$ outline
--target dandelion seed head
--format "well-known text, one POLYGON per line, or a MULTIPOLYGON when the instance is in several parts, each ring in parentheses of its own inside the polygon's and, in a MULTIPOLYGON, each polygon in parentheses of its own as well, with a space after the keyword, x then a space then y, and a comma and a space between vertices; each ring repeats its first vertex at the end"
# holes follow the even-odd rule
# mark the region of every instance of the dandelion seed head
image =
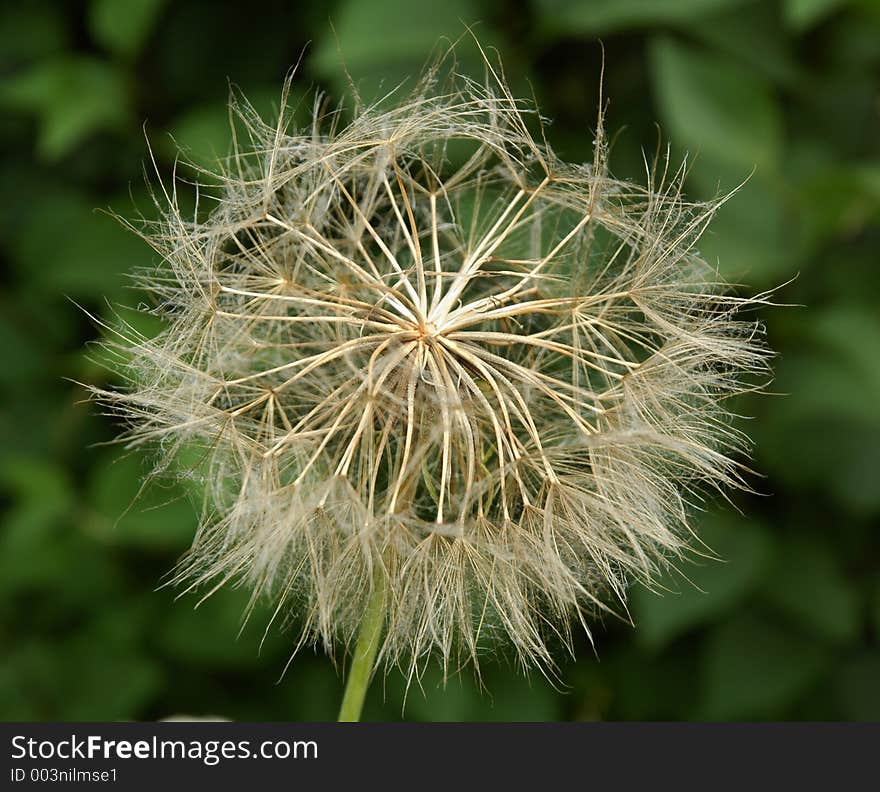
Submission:
POLYGON ((574 627, 604 612, 625 612, 626 588, 636 580, 649 584, 690 542, 689 514, 709 490, 741 486, 745 437, 732 426, 726 402, 767 370, 760 326, 742 314, 764 299, 733 298, 696 246, 718 203, 689 204, 680 193, 683 170, 670 171, 668 156, 649 167, 644 187, 610 176, 601 113, 591 163, 568 165, 529 132, 539 116, 510 94, 499 68, 488 63, 483 83, 459 75, 445 82, 431 69, 412 94, 359 108, 348 123, 316 102, 312 126, 296 130, 282 107, 278 123, 267 123, 240 97, 233 105, 242 134, 214 178, 216 200, 210 211, 184 216, 175 188, 161 188, 162 219, 141 232, 162 256, 162 265, 139 276, 166 327, 155 339, 125 333, 125 388, 95 393, 128 420, 128 442, 156 444, 167 461, 197 449, 196 473, 205 491, 202 524, 175 578, 209 590, 236 581, 273 603, 278 619, 296 613, 303 643, 320 642, 329 652, 351 645, 376 580, 385 587, 385 625, 378 661, 417 670, 428 657, 476 659, 482 647, 501 638, 525 665, 552 666, 551 643, 574 644, 574 627))

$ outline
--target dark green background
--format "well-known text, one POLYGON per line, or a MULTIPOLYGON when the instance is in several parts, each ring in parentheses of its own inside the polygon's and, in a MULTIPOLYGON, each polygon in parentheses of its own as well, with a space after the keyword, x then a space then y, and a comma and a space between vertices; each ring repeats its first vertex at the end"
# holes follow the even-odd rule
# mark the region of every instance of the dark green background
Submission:
MULTIPOLYGON (((0 719, 151 719, 181 713, 267 720, 334 718, 341 680, 323 654, 303 651, 278 685, 292 637, 273 630, 259 654, 263 612, 236 638, 246 592, 226 590, 201 606, 155 587, 191 539, 196 517, 188 499, 174 486, 153 486, 130 508, 146 466, 143 458, 103 444, 117 431, 67 378, 101 384, 109 377, 82 349, 99 331, 70 300, 99 315, 109 314, 105 299, 133 306, 141 298, 127 287, 124 273, 151 260, 149 249, 94 207, 110 207, 126 216, 148 207, 141 170, 146 158, 145 126, 164 176, 170 173, 176 141, 200 162, 226 152, 227 77, 269 112, 285 72, 304 52, 296 95, 320 86, 338 98, 346 87, 336 44, 366 95, 418 71, 440 34, 461 35, 463 22, 477 22, 481 41, 499 47, 516 93, 534 94, 551 123, 548 139, 569 160, 589 159, 603 40, 606 56, 607 126, 617 134, 611 163, 618 174, 641 179, 640 150, 655 151, 659 129, 675 152, 696 155, 688 192, 707 198, 754 175, 721 212, 702 244, 702 251, 751 293, 795 278, 777 297, 804 307, 764 310, 770 343, 778 350, 776 396, 750 399, 737 406, 751 419, 760 496, 735 496, 742 515, 728 507, 695 517, 703 536, 724 562, 701 560, 685 569, 691 580, 669 578, 665 598, 634 590, 630 606, 636 629, 620 622, 596 626, 598 659, 583 639, 573 660, 562 657, 556 689, 538 674, 527 680, 504 662, 485 661, 483 695, 467 670, 442 690, 434 670, 404 699, 399 675, 373 685, 366 717, 389 719, 880 719, 880 256, 880 8, 876 2, 837 0, 605 0, 508 2, 381 0, 235 3, 95 0, 87 3, 7 3, 0 15, 0 246, 4 265, 0 301, 0 505, 0 719)), ((478 68, 471 47, 462 47, 461 68, 478 68)))

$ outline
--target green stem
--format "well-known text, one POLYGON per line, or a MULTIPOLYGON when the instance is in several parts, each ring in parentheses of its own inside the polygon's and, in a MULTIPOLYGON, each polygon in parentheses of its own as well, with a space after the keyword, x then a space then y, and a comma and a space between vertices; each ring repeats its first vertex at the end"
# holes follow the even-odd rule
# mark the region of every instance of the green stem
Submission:
POLYGON ((381 578, 377 575, 378 580, 374 584, 359 630, 357 642, 353 655, 338 719, 339 722, 359 722, 366 693, 371 679, 385 619, 385 592, 381 578))

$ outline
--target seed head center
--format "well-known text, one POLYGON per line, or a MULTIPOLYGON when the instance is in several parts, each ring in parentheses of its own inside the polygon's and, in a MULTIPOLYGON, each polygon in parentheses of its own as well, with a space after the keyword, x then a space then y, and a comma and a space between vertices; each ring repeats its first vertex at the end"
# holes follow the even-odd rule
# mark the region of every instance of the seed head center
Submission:
POLYGON ((433 321, 425 319, 425 320, 420 321, 418 328, 417 328, 420 340, 427 340, 435 337, 440 333, 440 329, 438 327, 433 321))

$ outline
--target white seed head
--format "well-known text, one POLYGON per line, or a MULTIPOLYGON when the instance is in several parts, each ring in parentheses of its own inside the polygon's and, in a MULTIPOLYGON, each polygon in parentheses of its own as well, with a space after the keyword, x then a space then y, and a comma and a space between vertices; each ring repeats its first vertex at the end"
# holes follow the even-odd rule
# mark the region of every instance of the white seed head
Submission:
POLYGON ((443 660, 472 657, 500 636, 524 664, 552 665, 548 644, 572 643, 572 626, 606 610, 625 608, 625 589, 633 580, 648 582, 689 544, 688 511, 708 488, 743 485, 733 456, 744 446, 724 404, 767 368, 759 326, 737 315, 761 301, 724 296, 726 288, 694 247, 718 204, 688 204, 680 194, 681 171, 668 173, 668 158, 648 170, 647 187, 616 180, 607 173, 601 114, 592 163, 567 165, 527 130, 534 113, 511 96, 498 68, 488 65, 485 84, 458 76, 442 84, 432 70, 409 97, 359 108, 346 125, 337 112, 304 130, 264 123, 243 99, 233 104, 249 141, 236 137, 233 152, 219 173, 219 199, 206 219, 184 219, 175 192, 166 193, 162 221, 142 232, 164 258, 160 268, 141 277, 167 327, 153 339, 126 333, 126 389, 96 394, 130 420, 129 441, 157 443, 167 460, 198 448, 206 494, 201 527, 176 579, 198 584, 245 583, 277 605, 276 615, 296 614, 304 642, 320 641, 328 650, 352 644, 374 586, 383 585, 386 626, 378 658, 416 670, 436 650, 443 660))

